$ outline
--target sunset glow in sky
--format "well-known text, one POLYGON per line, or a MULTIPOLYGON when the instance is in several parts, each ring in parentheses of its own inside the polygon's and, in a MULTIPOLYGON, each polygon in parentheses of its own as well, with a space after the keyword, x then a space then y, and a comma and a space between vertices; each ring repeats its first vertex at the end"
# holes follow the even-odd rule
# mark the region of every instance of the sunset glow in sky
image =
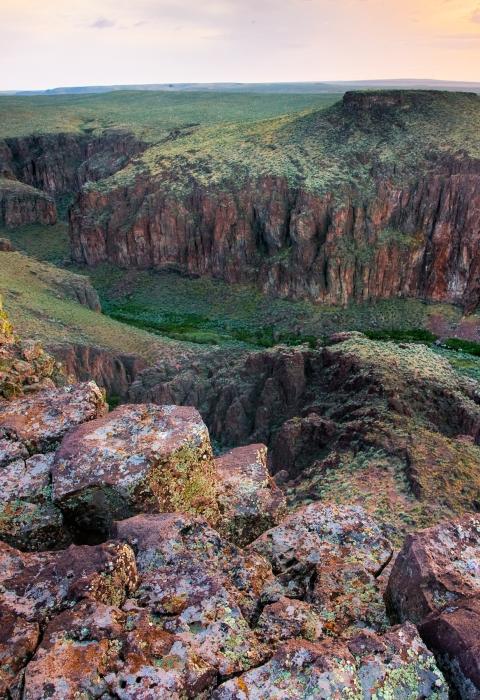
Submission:
POLYGON ((1 16, 0 89, 36 89, 67 85, 232 81, 255 82, 345 80, 387 78, 432 78, 480 82, 480 0, 0 0, 1 16))

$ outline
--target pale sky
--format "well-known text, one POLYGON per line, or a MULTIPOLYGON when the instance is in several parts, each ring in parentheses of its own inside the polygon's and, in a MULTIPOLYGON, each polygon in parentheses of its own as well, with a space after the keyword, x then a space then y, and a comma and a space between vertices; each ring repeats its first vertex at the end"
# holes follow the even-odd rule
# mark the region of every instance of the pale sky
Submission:
POLYGON ((183 82, 256 82, 346 80, 388 78, 431 78, 480 82, 480 0, 0 0, 0 89, 39 89, 59 86, 183 82))

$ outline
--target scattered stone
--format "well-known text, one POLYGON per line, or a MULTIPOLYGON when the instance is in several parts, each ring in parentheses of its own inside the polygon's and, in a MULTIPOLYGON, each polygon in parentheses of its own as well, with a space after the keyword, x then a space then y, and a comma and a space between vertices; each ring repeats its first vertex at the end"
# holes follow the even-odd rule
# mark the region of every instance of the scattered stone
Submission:
POLYGON ((216 459, 215 464, 217 479, 218 502, 223 516, 222 530, 230 540, 243 547, 250 543, 264 532, 277 524, 286 513, 286 502, 283 494, 270 476, 267 467, 267 447, 261 444, 257 444, 235 449, 216 459))
POLYGON ((188 407, 152 405, 123 405, 105 417, 78 427, 66 436, 56 454, 52 472, 53 496, 71 525, 80 533, 90 533, 101 538, 108 536, 113 520, 125 518, 139 512, 159 512, 180 511, 203 515, 214 525, 219 518, 214 475, 213 457, 208 432, 197 411, 188 407))
POLYGON ((6 238, 2 237, 0 237, 0 252, 13 252, 14 248, 10 240, 6 238))

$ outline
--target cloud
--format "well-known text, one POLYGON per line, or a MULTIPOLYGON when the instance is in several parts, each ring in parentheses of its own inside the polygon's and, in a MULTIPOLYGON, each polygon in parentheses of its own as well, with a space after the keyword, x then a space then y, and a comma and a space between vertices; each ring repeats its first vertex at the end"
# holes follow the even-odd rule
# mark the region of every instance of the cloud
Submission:
POLYGON ((94 22, 89 25, 91 28, 100 29, 104 29, 111 28, 115 26, 115 21, 104 17, 98 17, 94 22))
POLYGON ((473 12, 471 16, 471 21, 474 23, 479 23, 480 25, 480 6, 478 6, 473 12))

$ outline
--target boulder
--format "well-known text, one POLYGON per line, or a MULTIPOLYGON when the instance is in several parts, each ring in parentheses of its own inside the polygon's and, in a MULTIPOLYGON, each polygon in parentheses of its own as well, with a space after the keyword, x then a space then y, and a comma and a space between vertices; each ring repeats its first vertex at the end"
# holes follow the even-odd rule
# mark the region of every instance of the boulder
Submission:
POLYGON ((18 616, 12 611, 4 609, 0 606, 1 623, 0 628, 0 697, 7 698, 15 696, 16 685, 21 686, 21 678, 17 684, 17 678, 22 669, 33 654, 40 639, 40 629, 38 623, 28 621, 18 616))
POLYGON ((121 604, 126 597, 134 591, 137 581, 137 574, 134 553, 128 545, 120 543, 109 543, 91 547, 71 545, 68 549, 56 552, 23 553, 0 541, 0 588, 2 592, 2 606, 17 616, 27 620, 42 623, 55 614, 83 599, 91 599, 108 604, 121 604))
POLYGON ((416 624, 421 623, 430 613, 439 612, 465 598, 470 598, 480 594, 480 516, 468 515, 458 519, 408 535, 392 569, 387 588, 386 595, 389 603, 401 621, 410 620, 416 624))
POLYGON ((11 501, 15 499, 19 499, 35 503, 41 503, 48 500, 50 488, 50 472, 54 456, 53 452, 33 456, 25 460, 21 459, 12 462, 0 471, 0 501, 11 501))
POLYGON ((461 518, 409 535, 393 566, 386 592, 387 601, 395 614, 402 620, 412 620, 419 628, 420 633, 430 649, 434 651, 440 666, 456 690, 460 698, 470 700, 480 697, 480 519, 478 515, 468 515, 461 518))
POLYGON ((322 620, 311 604, 295 599, 280 597, 277 601, 264 607, 260 615, 255 629, 261 640, 271 649, 275 649, 281 644, 290 639, 301 638, 314 642, 324 637, 322 620))
POLYGON ((274 582, 268 584, 263 593, 263 601, 271 604, 283 596, 302 599, 312 604, 322 621, 324 629, 330 633, 341 634, 350 628, 368 626, 378 630, 384 629, 388 624, 383 598, 376 580, 377 576, 388 563, 392 555, 392 547, 377 524, 359 506, 345 507, 315 503, 301 508, 283 520, 279 526, 268 531, 250 545, 248 549, 265 557, 271 564, 276 577, 274 582))
POLYGON ((427 645, 435 654, 448 679, 457 690, 460 697, 468 700, 480 697, 480 597, 463 599, 459 602, 447 607, 442 613, 435 613, 425 619, 419 627, 423 639, 427 645))
POLYGON ((217 677, 216 670, 198 657, 195 652, 175 636, 162 630, 148 610, 136 609, 127 611, 92 601, 84 601, 72 609, 65 611, 51 621, 35 656, 26 669, 24 699, 50 698, 54 700, 77 700, 81 698, 115 697, 121 700, 182 700, 186 698, 204 698, 207 691, 213 690, 217 677))
POLYGON ((0 252, 13 252, 14 248, 12 243, 9 239, 2 237, 0 237, 0 252))
POLYGON ((249 544, 264 532, 277 524, 286 513, 286 503, 284 495, 270 476, 267 467, 267 449, 262 443, 235 449, 216 459, 215 463, 219 506, 223 516, 222 530, 230 540, 241 546, 249 544))
POLYGON ((392 630, 383 637, 371 632, 364 632, 347 645, 339 640, 327 640, 316 643, 300 640, 292 640, 283 645, 267 663, 222 684, 213 694, 214 700, 276 700, 286 698, 290 700, 345 698, 372 700, 376 698, 423 700, 448 700, 448 690, 441 672, 437 669, 433 655, 428 652, 413 625, 407 624, 392 630))
POLYGON ((250 626, 259 604, 260 594, 266 583, 272 579, 272 572, 265 560, 253 553, 245 553, 224 540, 202 520, 179 514, 159 515, 141 515, 116 523, 116 536, 135 547, 140 580, 136 596, 137 604, 149 609, 154 616, 156 624, 165 631, 175 635, 187 647, 193 649, 198 657, 224 677, 247 669, 262 662, 266 653, 250 626))
POLYGON ((0 403, 0 430, 9 442, 22 444, 30 454, 52 450, 68 431, 80 424, 105 414, 108 409, 103 394, 93 381, 79 384, 46 390, 0 403))
POLYGON ((0 538, 12 546, 25 551, 35 551, 64 548, 71 544, 71 537, 64 523, 61 511, 53 505, 51 497, 50 472, 55 453, 33 455, 28 459, 17 460, 0 470, 0 538))
POLYGON ((105 538, 109 533, 113 520, 125 518, 140 512, 159 512, 180 511, 204 515, 214 525, 219 518, 214 475, 213 457, 207 429, 196 409, 187 407, 148 405, 123 405, 105 417, 80 426, 66 436, 56 454, 52 470, 53 497, 78 535, 105 538))

